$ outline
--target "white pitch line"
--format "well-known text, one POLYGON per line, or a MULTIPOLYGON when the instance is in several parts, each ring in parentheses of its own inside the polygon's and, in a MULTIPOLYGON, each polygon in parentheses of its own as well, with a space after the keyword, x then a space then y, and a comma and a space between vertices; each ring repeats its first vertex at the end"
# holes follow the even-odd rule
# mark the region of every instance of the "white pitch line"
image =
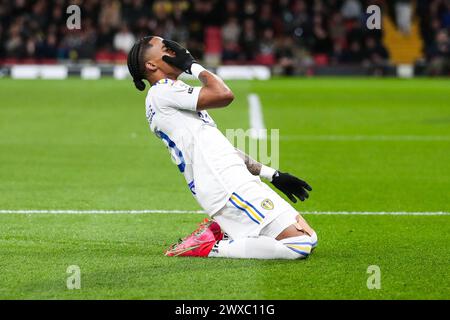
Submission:
MULTIPOLYGON (((168 214, 205 214, 205 212, 200 210, 0 210, 0 214, 155 214, 159 213, 168 214)), ((436 212, 369 212, 341 211, 305 211, 300 214, 318 215, 395 215, 418 216, 445 216, 450 215, 450 212, 444 212, 440 211, 436 212)))
POLYGON ((199 214, 204 213, 204 211, 184 210, 60 210, 56 209, 54 210, 0 210, 0 214, 153 214, 157 213, 174 214, 199 214))
POLYGON ((450 212, 365 212, 343 211, 309 211, 301 212, 300 210, 300 214, 323 215, 395 215, 418 216, 435 216, 450 215, 450 212))
POLYGON ((292 141, 415 141, 426 141, 424 142, 433 141, 450 141, 450 136, 426 135, 282 135, 278 138, 281 140, 292 141))
POLYGON ((248 95, 247 100, 248 98, 249 108, 250 132, 250 137, 254 139, 267 139, 266 128, 264 124, 261 102, 258 95, 253 93, 248 95))

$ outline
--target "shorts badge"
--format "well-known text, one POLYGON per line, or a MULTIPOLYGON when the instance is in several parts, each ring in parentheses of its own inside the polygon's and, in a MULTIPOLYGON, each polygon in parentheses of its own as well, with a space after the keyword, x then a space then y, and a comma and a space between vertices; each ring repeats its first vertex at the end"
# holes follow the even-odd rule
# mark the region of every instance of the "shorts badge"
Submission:
POLYGON ((261 202, 261 207, 267 210, 271 210, 275 207, 274 206, 273 202, 269 199, 266 199, 261 202))

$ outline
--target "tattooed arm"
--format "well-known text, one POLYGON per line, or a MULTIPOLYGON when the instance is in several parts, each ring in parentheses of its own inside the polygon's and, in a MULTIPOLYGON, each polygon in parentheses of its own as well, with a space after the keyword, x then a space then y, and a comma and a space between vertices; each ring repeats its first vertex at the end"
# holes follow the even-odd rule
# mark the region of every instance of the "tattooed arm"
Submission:
POLYGON ((288 173, 284 173, 264 165, 251 158, 251 157, 239 150, 240 149, 235 148, 240 156, 244 161, 246 165, 248 170, 252 175, 259 176, 271 182, 274 186, 285 194, 292 202, 296 203, 297 201, 296 197, 303 201, 309 197, 308 191, 312 191, 312 189, 308 183, 288 173))
POLYGON ((258 162, 240 150, 236 148, 237 151, 239 155, 244 161, 246 165, 248 170, 252 175, 259 176, 261 172, 262 164, 258 162))

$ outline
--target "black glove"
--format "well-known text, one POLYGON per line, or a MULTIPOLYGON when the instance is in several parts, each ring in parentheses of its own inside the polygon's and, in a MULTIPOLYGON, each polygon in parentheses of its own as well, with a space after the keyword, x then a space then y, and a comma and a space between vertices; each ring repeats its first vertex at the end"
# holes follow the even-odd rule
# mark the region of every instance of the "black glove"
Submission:
POLYGON ((296 203, 297 199, 294 196, 298 197, 302 202, 309 197, 308 191, 312 191, 312 188, 305 181, 301 180, 294 176, 287 173, 283 173, 279 171, 276 171, 272 179, 272 184, 278 189, 284 193, 292 202, 296 203))
POLYGON ((179 69, 191 75, 191 68, 192 64, 196 62, 195 60, 188 50, 180 45, 180 44, 174 41, 170 40, 165 40, 164 38, 163 43, 164 45, 175 53, 175 58, 167 55, 162 56, 163 61, 174 66, 179 69))

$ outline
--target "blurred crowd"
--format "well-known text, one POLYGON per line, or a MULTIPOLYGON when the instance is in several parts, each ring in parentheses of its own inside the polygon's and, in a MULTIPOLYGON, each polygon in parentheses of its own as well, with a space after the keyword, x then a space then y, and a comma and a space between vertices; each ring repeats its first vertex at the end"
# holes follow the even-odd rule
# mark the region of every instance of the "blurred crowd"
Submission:
POLYGON ((428 73, 433 75, 446 74, 450 74, 450 0, 424 0, 418 2, 417 11, 420 12, 420 20, 421 32, 425 47, 424 52, 428 67, 428 73))
MULTIPOLYGON (((135 40, 145 35, 154 34, 176 40, 188 47, 196 58, 205 60, 210 64, 246 64, 255 63, 281 67, 285 74, 292 73, 298 65, 332 65, 347 64, 368 65, 372 64, 381 65, 388 61, 389 56, 381 41, 381 31, 368 30, 365 24, 367 16, 365 10, 369 4, 378 4, 392 13, 389 7, 395 0, 364 1, 352 0, 165 0, 144 1, 140 0, 93 0, 77 1, 55 0, 0 0, 0 61, 66 60, 73 61, 123 62, 135 40), (81 9, 81 30, 69 30, 66 25, 67 16, 66 9, 70 4, 77 4, 81 9)), ((416 11, 420 17, 422 33, 425 44, 425 57, 432 61, 449 62, 450 0, 416 0, 415 5, 416 11)))

